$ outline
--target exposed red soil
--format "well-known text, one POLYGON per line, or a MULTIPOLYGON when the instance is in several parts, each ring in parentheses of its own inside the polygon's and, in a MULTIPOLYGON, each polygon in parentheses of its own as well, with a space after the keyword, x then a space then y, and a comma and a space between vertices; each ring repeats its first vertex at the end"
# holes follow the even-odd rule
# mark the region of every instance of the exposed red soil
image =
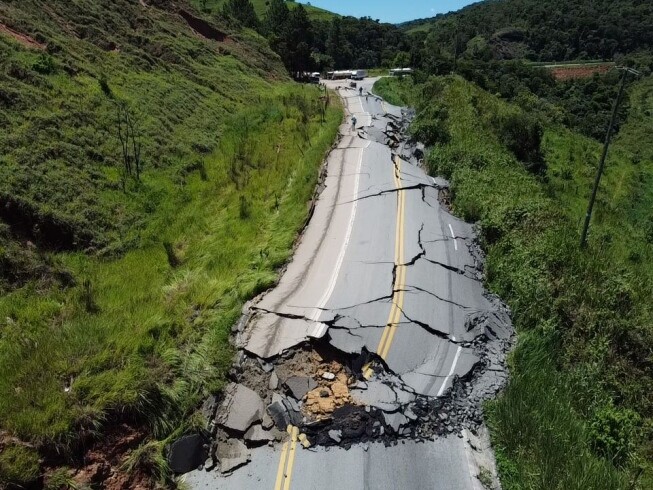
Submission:
POLYGON ((33 49, 44 50, 46 49, 46 45, 38 42, 29 36, 18 32, 1 23, 0 24, 0 32, 9 36, 13 38, 21 44, 26 47, 33 49))
MULTIPOLYGON (((156 488, 145 471, 128 474, 122 468, 131 451, 138 447, 145 438, 145 433, 126 424, 122 424, 113 428, 99 441, 84 454, 84 463, 71 471, 70 475, 77 486, 84 487, 100 488, 104 490, 151 490, 156 488)), ((50 473, 57 468, 51 468, 45 475, 46 482, 50 473)))
POLYGON ((600 65, 578 66, 560 66, 549 68, 554 77, 558 81, 563 81, 577 79, 589 78, 596 74, 605 74, 614 66, 611 64, 602 64, 600 65))

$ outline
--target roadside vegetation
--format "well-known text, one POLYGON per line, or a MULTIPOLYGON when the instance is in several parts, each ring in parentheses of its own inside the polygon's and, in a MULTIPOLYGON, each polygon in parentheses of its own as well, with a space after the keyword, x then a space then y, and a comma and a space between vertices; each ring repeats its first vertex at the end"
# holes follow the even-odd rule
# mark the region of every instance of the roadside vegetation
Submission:
POLYGON ((589 248, 579 250, 580 231, 602 144, 562 126, 554 108, 534 97, 529 110, 505 102, 457 76, 433 77, 417 84, 410 80, 385 79, 377 84, 374 90, 394 101, 418 108, 412 128, 414 135, 432 147, 426 159, 430 172, 451 179, 454 211, 466 219, 478 223, 487 257, 486 276, 490 288, 510 304, 519 335, 517 347, 511 359, 511 379, 504 394, 486 409, 505 489, 609 489, 650 488, 653 483, 652 453, 652 363, 653 323, 650 298, 653 292, 651 213, 653 167, 650 108, 653 101, 653 81, 649 78, 632 87, 630 113, 610 154, 591 231, 589 248))
POLYGON ((228 337, 245 301, 274 284, 278 268, 289 258, 295 237, 304 224, 322 160, 335 138, 343 114, 334 97, 328 105, 319 88, 291 84, 280 60, 256 32, 230 27, 218 16, 204 18, 187 3, 148 2, 149 8, 130 1, 33 2, 21 0, 0 5, 0 20, 13 34, 0 33, 0 209, 0 486, 27 485, 37 480, 56 488, 71 475, 54 467, 83 465, 85 451, 118 426, 128 426, 136 435, 117 471, 144 471, 164 482, 168 475, 162 453, 166 441, 203 422, 195 413, 205 396, 220 391, 233 356, 228 337))

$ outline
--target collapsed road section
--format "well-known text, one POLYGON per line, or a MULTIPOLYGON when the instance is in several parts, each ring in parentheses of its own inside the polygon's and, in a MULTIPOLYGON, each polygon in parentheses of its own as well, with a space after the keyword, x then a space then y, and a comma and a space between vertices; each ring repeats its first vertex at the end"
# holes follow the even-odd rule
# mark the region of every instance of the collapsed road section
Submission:
MULTIPOLYGON (((513 338, 508 308, 483 288, 483 258, 472 226, 454 217, 443 202, 449 188, 445 181, 429 177, 420 166, 424 150, 405 136, 411 115, 372 95, 340 90, 348 110, 358 121, 357 127, 342 126, 342 138, 327 160, 324 179, 313 216, 277 286, 247 305, 233 335, 240 353, 231 373, 232 382, 220 397, 208 400, 203 410, 208 420, 202 454, 188 462, 187 449, 170 451, 170 461, 175 471, 188 471, 205 456, 204 470, 230 474, 250 461, 252 448, 283 445, 282 452, 328 446, 345 448, 377 442, 389 446, 405 441, 429 441, 482 426, 481 405, 502 387, 506 378, 505 359, 513 338)), ((287 489, 290 485, 291 463, 287 461, 270 470, 287 489)))

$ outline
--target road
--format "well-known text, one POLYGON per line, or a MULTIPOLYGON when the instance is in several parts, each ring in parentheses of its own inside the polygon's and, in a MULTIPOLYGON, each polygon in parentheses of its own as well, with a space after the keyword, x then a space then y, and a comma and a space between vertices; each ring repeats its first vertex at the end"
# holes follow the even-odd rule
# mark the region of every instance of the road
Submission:
MULTIPOLYGON (((341 129, 342 138, 326 162, 326 177, 311 219, 279 284, 254 304, 238 342, 247 355, 278 363, 284 362, 281 355, 309 342, 324 341, 345 354, 372 353, 362 370, 365 388, 350 390, 355 401, 378 410, 397 434, 408 434, 412 402, 445 399, 456 379, 470 377, 478 367, 502 363, 501 356, 481 359, 475 342, 486 334, 505 338, 510 335, 505 313, 483 289, 477 256, 474 252, 472 227, 450 214, 438 201, 442 183, 430 177, 418 166, 413 147, 395 139, 394 125, 401 125, 402 110, 366 93, 371 92, 374 78, 360 83, 364 93, 340 88, 348 119, 341 129), (356 129, 351 128, 351 116, 357 118, 356 129)), ((462 426, 446 436, 415 440, 408 438, 390 445, 377 442, 355 444, 349 449, 340 447, 304 449, 298 438, 299 429, 291 427, 284 443, 252 449, 250 464, 228 476, 200 470, 184 477, 190 488, 351 489, 412 488, 482 489, 477 477, 481 464, 467 442, 469 434, 462 426)), ((328 82, 330 88, 336 89, 345 82, 328 82)))

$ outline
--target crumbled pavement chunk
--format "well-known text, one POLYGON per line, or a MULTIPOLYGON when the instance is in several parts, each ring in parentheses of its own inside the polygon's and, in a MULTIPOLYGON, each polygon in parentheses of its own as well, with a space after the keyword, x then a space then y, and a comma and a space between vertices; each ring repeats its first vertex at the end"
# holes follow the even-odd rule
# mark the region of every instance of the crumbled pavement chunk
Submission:
POLYGON ((223 428, 243 434, 254 424, 261 421, 265 410, 263 402, 257 393, 243 385, 237 384, 230 384, 226 390, 226 395, 221 408, 221 418, 217 421, 223 428))
POLYGON ((259 424, 253 426, 245 433, 244 438, 247 441, 255 444, 266 443, 269 441, 274 440, 274 435, 270 432, 266 430, 259 424))
POLYGON ((294 376, 287 379, 284 384, 290 391, 293 397, 298 400, 302 400, 307 393, 317 387, 317 383, 313 378, 309 377, 300 377, 294 376))
POLYGON ((220 471, 223 473, 228 473, 246 464, 251 460, 251 456, 250 452, 243 442, 237 439, 230 439, 225 442, 219 442, 217 446, 215 455, 219 462, 220 466, 220 471))
POLYGON ((168 463, 171 469, 174 473, 183 474, 194 470, 204 463, 207 458, 206 440, 201 435, 197 434, 183 436, 171 445, 168 458, 168 463))

